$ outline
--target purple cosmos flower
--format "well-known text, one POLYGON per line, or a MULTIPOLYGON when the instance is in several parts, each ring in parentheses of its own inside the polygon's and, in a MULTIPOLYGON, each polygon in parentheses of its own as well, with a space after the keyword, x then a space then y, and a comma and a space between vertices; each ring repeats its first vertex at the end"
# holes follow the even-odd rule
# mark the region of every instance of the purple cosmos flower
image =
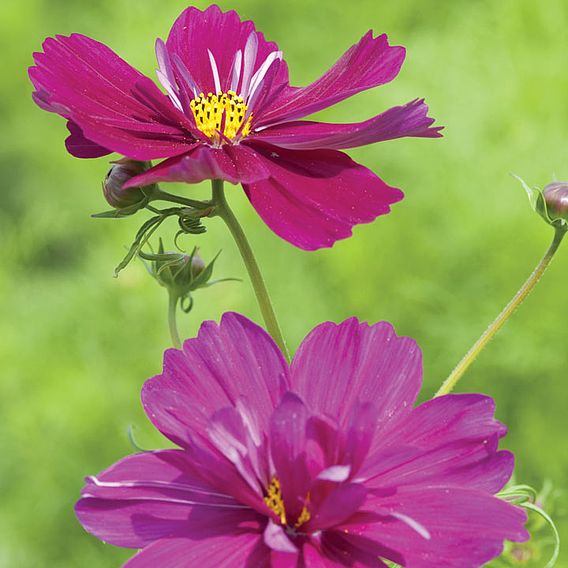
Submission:
POLYGON ((142 453, 125 458, 97 476, 89 478, 75 510, 82 525, 101 540, 119 546, 143 549, 125 565, 134 568, 198 566, 202 568, 243 567, 313 568, 384 566, 383 558, 411 568, 478 567, 501 553, 503 540, 527 540, 524 511, 494 496, 511 477, 514 455, 497 447, 507 429, 495 419, 493 399, 477 394, 446 395, 412 408, 421 385, 421 352, 413 340, 396 336, 388 322, 370 326, 352 319, 337 325, 328 322, 317 327, 300 346, 290 367, 268 334, 241 315, 227 313, 219 324, 204 322, 197 338, 186 341, 183 350, 167 350, 162 374, 145 383, 141 397, 148 417, 163 434, 182 448, 142 453))
POLYGON ((290 87, 287 67, 276 44, 267 42, 251 21, 242 22, 234 11, 223 13, 216 5, 202 11, 192 7, 184 11, 174 24, 166 43, 157 40, 158 77, 167 94, 100 42, 78 34, 48 38, 43 45, 43 53, 34 54, 35 65, 28 71, 36 90, 33 95, 38 106, 67 118, 70 135, 66 142, 69 153, 81 158, 92 158, 115 152, 135 160, 165 159, 155 167, 126 183, 125 188, 165 181, 199 182, 208 179, 219 179, 241 184, 255 209, 273 232, 306 251, 331 246, 336 240, 350 236, 354 224, 369 222, 388 211, 404 195, 339 150, 402 137, 439 137, 439 127, 433 127, 423 100, 414 100, 360 123, 332 124, 298 120, 367 89, 390 82, 397 76, 405 56, 405 48, 389 45, 385 34, 375 38, 370 31, 344 54, 323 76, 305 88, 290 87))

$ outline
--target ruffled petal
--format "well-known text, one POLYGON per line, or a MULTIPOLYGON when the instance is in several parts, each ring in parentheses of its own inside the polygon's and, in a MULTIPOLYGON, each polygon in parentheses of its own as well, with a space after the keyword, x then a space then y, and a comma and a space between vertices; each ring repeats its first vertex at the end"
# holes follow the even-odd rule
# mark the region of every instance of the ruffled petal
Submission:
POLYGON ((35 87, 34 99, 42 108, 59 114, 73 121, 82 132, 84 138, 100 146, 134 159, 145 160, 174 156, 185 152, 195 139, 191 134, 192 125, 183 113, 179 112, 153 82, 129 65, 105 45, 80 34, 68 36, 58 36, 46 40, 43 45, 44 53, 34 53, 35 66, 29 68, 29 76, 35 87))
POLYGON ((420 350, 414 340, 396 335, 392 326, 384 321, 370 326, 353 318, 338 325, 328 322, 320 325, 311 332, 298 348, 291 366, 292 389, 300 395, 310 410, 325 415, 334 416, 342 426, 347 425, 358 403, 371 402, 376 410, 376 427, 380 432, 391 421, 395 423, 410 412, 420 389, 422 378, 422 359, 420 350))
POLYGON ((244 184, 244 188, 251 203, 263 220, 277 235, 294 245, 305 250, 313 250, 332 246, 337 240, 349 237, 352 233, 352 227, 357 224, 370 222, 378 216, 390 213, 390 206, 403 198, 403 193, 397 189, 389 186, 368 169, 358 164, 345 154, 333 150, 301 151, 289 150, 266 145, 254 144, 254 148, 262 158, 270 173, 269 179, 244 184))
POLYGON ((383 432, 375 440, 375 444, 360 474, 371 487, 399 487, 403 485, 454 485, 479 489, 494 493, 500 490, 511 477, 514 465, 514 456, 508 451, 497 451, 499 439, 506 434, 506 428, 494 418, 495 404, 490 397, 472 394, 456 394, 437 398, 420 405, 394 427, 383 432))
POLYGON ((244 145, 225 145, 220 148, 215 148, 197 143, 191 151, 183 155, 168 159, 139 175, 132 178, 125 184, 123 188, 142 186, 160 182, 173 182, 198 183, 205 180, 221 179, 234 184, 255 182, 269 177, 270 171, 258 154, 244 145))
POLYGON ((522 509, 481 491, 456 488, 431 488, 424 486, 413 488, 400 488, 395 495, 376 499, 377 514, 362 514, 337 528, 353 535, 363 536, 398 552, 404 559, 403 566, 426 568, 476 568, 501 554, 504 540, 521 542, 528 539, 529 535, 524 527, 527 516, 522 509))
POLYGON ((288 366, 281 352, 267 333, 253 322, 238 314, 226 313, 219 324, 210 321, 202 324, 198 336, 185 342, 182 350, 171 349, 165 352, 163 374, 146 381, 142 391, 142 399, 145 410, 150 419, 159 430, 173 441, 181 445, 191 445, 191 436, 198 435, 207 436, 208 419, 219 409, 229 406, 235 406, 241 399, 254 413, 258 432, 267 432, 271 414, 288 388, 288 366), (194 411, 188 412, 187 404, 191 404, 194 411))
POLYGON ((405 105, 394 107, 371 119, 363 122, 350 124, 333 124, 305 121, 290 122, 267 128, 252 135, 254 139, 285 148, 294 149, 347 149, 383 141, 405 137, 441 137, 440 131, 443 127, 432 127, 434 119, 427 116, 428 108, 423 99, 411 101, 405 105))
POLYGON ((258 126, 275 124, 300 118, 324 109, 360 92, 392 81, 399 72, 405 57, 405 48, 397 46, 390 46, 386 35, 375 37, 370 30, 360 41, 349 49, 323 76, 310 85, 304 88, 289 87, 273 103, 270 110, 265 110, 258 126))
POLYGON ((75 509, 78 518, 85 529, 103 541, 117 546, 139 548, 161 538, 178 534, 200 537, 236 531, 238 527, 259 527, 261 517, 229 496, 216 491, 195 473, 194 465, 185 452, 177 450, 164 450, 133 455, 121 460, 97 476, 89 477, 75 509))
POLYGON ((193 540, 185 538, 174 538, 160 540, 142 550, 125 564, 123 568, 185 568, 192 566, 203 568, 232 568, 236 566, 250 567, 267 566, 270 553, 258 534, 246 532, 233 534, 200 540, 193 540))
MULTIPOLYGON (((209 92, 226 91, 230 89, 233 76, 233 66, 237 52, 241 51, 241 79, 233 90, 240 92, 244 80, 250 80, 272 52, 278 51, 277 45, 266 41, 262 33, 256 32, 253 21, 241 21, 236 11, 223 12, 215 4, 202 11, 194 7, 188 8, 178 17, 171 30, 166 43, 168 51, 174 61, 179 58, 191 76, 200 92, 209 92), (215 73, 220 83, 216 84, 215 73), (211 55, 215 64, 214 72, 211 55)), ((281 84, 288 82, 287 66, 283 62, 278 69, 278 74, 273 82, 274 88, 281 84)))

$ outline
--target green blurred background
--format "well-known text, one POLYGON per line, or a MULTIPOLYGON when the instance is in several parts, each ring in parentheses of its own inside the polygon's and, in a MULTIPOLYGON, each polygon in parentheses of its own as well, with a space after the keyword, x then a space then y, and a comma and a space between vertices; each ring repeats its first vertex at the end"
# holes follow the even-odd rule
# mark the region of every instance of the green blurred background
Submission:
MULTIPOLYGON (((372 322, 385 319, 420 342, 425 355, 425 396, 429 396, 520 285, 549 243, 552 231, 532 213, 522 189, 510 171, 541 187, 555 177, 567 179, 568 95, 568 5, 565 0, 454 0, 342 1, 292 0, 219 2, 250 19, 285 51, 294 84, 310 83, 369 28, 388 33, 392 42, 405 45, 409 54, 400 76, 391 84, 361 95, 321 114, 321 118, 347 122, 363 119, 416 97, 425 97, 439 123, 446 125, 444 140, 396 140, 350 153, 407 194, 391 215, 355 230, 353 238, 318 253, 301 252, 275 237, 256 216, 238 187, 228 187, 230 200, 246 228, 264 270, 283 327, 292 349, 316 323, 355 315, 372 322)), ((148 277, 141 263, 134 263, 116 280, 111 274, 144 216, 118 221, 90 219, 89 214, 106 209, 99 185, 108 168, 107 160, 80 161, 64 152, 65 123, 33 106, 26 71, 45 36, 78 31, 105 42, 135 66, 154 77, 154 38, 165 37, 173 20, 186 5, 184 1, 122 0, 4 0, 0 8, 0 45, 4 69, 0 89, 1 136, 0 391, 0 567, 117 567, 131 553, 102 544, 82 531, 71 509, 86 475, 100 471, 132 450, 126 431, 132 423, 141 446, 160 447, 165 441, 147 423, 138 401, 141 382, 160 371, 162 352, 168 345, 165 292, 148 277)), ((498 416, 511 427, 505 445, 517 452, 517 479, 540 487, 547 478, 561 495, 553 509, 563 533, 568 534, 562 495, 568 482, 568 454, 566 450, 568 253, 566 244, 537 290, 469 372, 459 390, 488 392, 498 401, 498 416)), ((192 336, 203 319, 217 319, 225 310, 235 310, 260 320, 247 280, 224 284, 197 294, 195 311, 180 320, 184 336, 192 336)), ((210 221, 208 234, 194 239, 206 260, 222 249, 216 276, 245 276, 237 252, 220 221, 210 221)), ((206 196, 207 187, 169 187, 193 196, 206 196)), ((544 566, 543 556, 525 566, 544 566)), ((568 567, 567 552, 558 566, 568 567)))

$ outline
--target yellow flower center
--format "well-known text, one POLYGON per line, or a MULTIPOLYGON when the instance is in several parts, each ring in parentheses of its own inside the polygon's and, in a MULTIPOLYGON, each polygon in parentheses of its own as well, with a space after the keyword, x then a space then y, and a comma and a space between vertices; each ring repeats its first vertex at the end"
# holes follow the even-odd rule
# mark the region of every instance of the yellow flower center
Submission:
POLYGON ((210 93, 206 96, 202 93, 189 103, 198 129, 215 142, 220 142, 222 138, 221 134, 229 140, 233 140, 241 128, 240 137, 244 137, 249 134, 252 118, 252 112, 244 123, 247 107, 242 97, 238 95, 232 90, 225 93, 219 92, 215 94, 210 93))
MULTIPOLYGON (((264 500, 266 504, 279 518, 282 525, 286 525, 287 523, 286 515, 280 483, 277 477, 273 477, 267 490, 267 494, 264 500)), ((306 503, 303 508, 293 528, 298 528, 310 520, 311 516, 307 508, 307 503, 309 503, 309 494, 306 499, 306 503)))

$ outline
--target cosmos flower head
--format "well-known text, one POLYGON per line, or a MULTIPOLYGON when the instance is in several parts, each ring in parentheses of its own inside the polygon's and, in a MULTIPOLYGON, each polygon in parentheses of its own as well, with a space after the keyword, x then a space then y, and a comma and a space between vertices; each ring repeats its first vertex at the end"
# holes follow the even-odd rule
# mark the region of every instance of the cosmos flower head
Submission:
POLYGON ((96 476, 88 477, 75 511, 85 529, 107 543, 141 550, 125 564, 130 568, 198 566, 208 568, 235 566, 271 568, 386 566, 387 560, 409 568, 469 568, 481 566, 501 553, 504 540, 526 541, 525 514, 521 509, 495 496, 512 475, 514 455, 497 447, 507 429, 494 418, 495 405, 490 397, 474 394, 447 395, 414 406, 422 381, 421 354, 414 340, 397 336, 388 322, 370 325, 351 319, 339 324, 325 323, 315 328, 300 346, 290 366, 266 332, 243 316, 225 313, 220 323, 204 322, 197 337, 186 341, 182 350, 167 350, 162 374, 147 381, 142 392, 143 407, 153 424, 179 448, 132 454, 96 476))
POLYGON ((403 137, 439 137, 440 127, 433 127, 425 102, 418 99, 390 109, 366 121, 347 124, 329 124, 301 119, 363 91, 390 82, 397 76, 405 57, 405 48, 389 45, 386 35, 366 34, 323 75, 307 87, 290 86, 283 53, 248 21, 241 21, 235 11, 222 12, 215 4, 203 11, 190 6, 175 21, 166 42, 156 41, 159 87, 103 44, 79 34, 49 38, 43 43, 43 52, 34 54, 35 65, 28 71, 35 88, 33 96, 38 106, 67 118, 70 135, 66 142, 69 153, 81 158, 93 158, 116 152, 132 160, 164 160, 152 168, 127 182, 123 188, 144 186, 159 182, 176 181, 195 183, 214 178, 242 185, 255 210, 276 234, 298 247, 309 250, 332 246, 335 241, 350 236, 354 225, 368 222, 390 211, 390 206, 404 196, 340 150, 403 137))

